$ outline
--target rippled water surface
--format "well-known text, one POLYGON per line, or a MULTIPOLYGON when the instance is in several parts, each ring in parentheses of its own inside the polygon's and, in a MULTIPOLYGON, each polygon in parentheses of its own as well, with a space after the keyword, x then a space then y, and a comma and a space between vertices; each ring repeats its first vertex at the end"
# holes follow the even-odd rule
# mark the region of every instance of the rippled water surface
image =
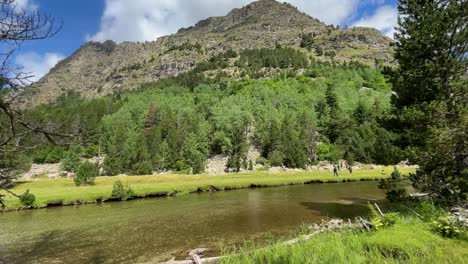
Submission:
POLYGON ((368 213, 367 200, 382 200, 384 195, 375 182, 353 182, 351 183, 290 186, 273 188, 253 189, 185 195, 173 198, 157 198, 71 207, 61 207, 6 213, 0 214, 0 262, 11 263, 131 263, 164 260, 171 257, 185 255, 186 251, 199 247, 218 248, 220 240, 229 245, 242 242, 246 240, 261 239, 271 234, 282 235, 304 223, 320 222, 323 218, 334 217, 348 218, 368 213))

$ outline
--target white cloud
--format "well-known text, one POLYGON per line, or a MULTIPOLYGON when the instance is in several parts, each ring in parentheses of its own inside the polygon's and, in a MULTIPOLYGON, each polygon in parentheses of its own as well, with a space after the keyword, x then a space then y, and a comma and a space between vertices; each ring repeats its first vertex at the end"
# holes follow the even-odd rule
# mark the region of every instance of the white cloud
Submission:
POLYGON ((332 24, 337 25, 341 24, 351 17, 357 10, 359 0, 285 0, 293 5, 298 7, 298 9, 308 14, 313 17, 318 19, 328 24, 332 24))
POLYGON ((386 5, 378 8, 372 16, 364 17, 359 20, 352 25, 355 26, 372 27, 379 30, 388 37, 392 38, 395 31, 394 27, 397 25, 397 21, 398 15, 397 9, 395 7, 386 5))
POLYGON ((65 58, 63 55, 56 53, 46 53, 42 55, 35 52, 27 52, 18 55, 15 59, 15 63, 20 67, 22 67, 21 72, 29 74, 33 76, 29 81, 37 81, 46 74, 47 74, 49 70, 53 67, 61 60, 65 58))
MULTIPOLYGON (((110 39, 117 42, 128 41, 139 41, 154 40, 158 37, 176 32, 179 28, 193 25, 200 20, 212 16, 219 16, 224 15, 234 8, 239 8, 252 2, 252 0, 157 0, 106 0, 104 13, 101 18, 100 30, 92 36, 87 37, 88 40, 103 41, 110 39)), ((329 24, 340 24, 351 18, 356 11, 360 0, 284 0, 298 7, 302 11, 329 24)))
POLYGON ((38 8, 38 4, 31 0, 15 0, 15 2, 13 3, 15 6, 15 10, 19 12, 20 11, 24 10, 31 11, 36 11, 38 8))

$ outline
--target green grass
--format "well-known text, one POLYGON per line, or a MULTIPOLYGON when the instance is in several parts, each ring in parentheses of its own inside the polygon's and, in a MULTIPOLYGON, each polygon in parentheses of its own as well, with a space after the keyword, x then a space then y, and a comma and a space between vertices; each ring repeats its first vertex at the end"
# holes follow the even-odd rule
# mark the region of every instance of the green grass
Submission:
MULTIPOLYGON (((125 184, 128 183, 138 196, 144 197, 150 194, 159 193, 170 193, 176 191, 181 194, 193 192, 199 189, 207 191, 210 184, 220 189, 239 188, 246 188, 252 185, 273 186, 296 184, 302 184, 312 181, 331 182, 335 181, 362 180, 371 180, 389 177, 394 167, 385 167, 382 173, 382 169, 366 170, 355 170, 351 176, 343 170, 340 177, 336 178, 331 171, 288 172, 273 174, 266 172, 257 172, 234 174, 230 174, 219 176, 197 175, 172 175, 138 176, 97 177, 93 186, 88 186, 76 187, 72 179, 47 179, 43 178, 19 181, 12 191, 18 194, 24 193, 27 188, 36 196, 35 206, 40 207, 46 206, 49 201, 60 201, 64 204, 70 204, 76 202, 94 202, 98 199, 106 199, 110 198, 113 185, 115 181, 120 180, 125 184)), ((8 194, 6 198, 7 209, 16 209, 21 207, 20 200, 8 194)), ((402 173, 408 173, 414 171, 411 169, 401 169, 402 173)))
POLYGON ((430 263, 468 263, 468 241, 465 237, 458 239, 451 239, 443 238, 430 231, 429 224, 414 218, 404 218, 392 227, 373 232, 355 231, 344 231, 320 233, 311 239, 289 246, 285 246, 278 243, 266 248, 255 250, 255 246, 251 247, 244 247, 235 253, 241 252, 239 256, 229 258, 222 261, 223 264, 274 263, 286 264, 291 263, 328 263, 332 264, 365 263, 419 263, 423 264, 430 263))

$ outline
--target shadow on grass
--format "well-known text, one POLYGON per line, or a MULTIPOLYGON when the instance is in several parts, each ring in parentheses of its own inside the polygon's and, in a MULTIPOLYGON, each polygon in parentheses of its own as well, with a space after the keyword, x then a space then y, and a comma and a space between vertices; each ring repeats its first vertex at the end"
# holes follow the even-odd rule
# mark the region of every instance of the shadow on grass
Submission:
POLYGON ((24 180, 18 180, 13 183, 12 188, 15 188, 21 185, 28 183, 30 183, 30 181, 24 180))

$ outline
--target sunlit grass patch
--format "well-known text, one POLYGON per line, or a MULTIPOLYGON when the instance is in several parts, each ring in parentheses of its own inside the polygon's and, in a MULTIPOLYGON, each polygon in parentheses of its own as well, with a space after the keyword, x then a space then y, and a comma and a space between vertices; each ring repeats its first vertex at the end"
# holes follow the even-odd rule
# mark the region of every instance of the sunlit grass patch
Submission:
POLYGON ((464 239, 449 239, 443 238, 430 231, 428 224, 413 218, 412 223, 400 222, 390 228, 371 232, 357 231, 344 231, 320 233, 311 239, 288 246, 277 244, 270 247, 258 249, 254 247, 245 247, 230 254, 240 254, 223 260, 222 263, 236 264, 245 263, 328 263, 332 264, 367 263, 468 263, 468 241, 464 239))
MULTIPOLYGON (((17 193, 22 193, 28 189, 36 196, 36 206, 45 206, 50 202, 66 204, 77 202, 92 202, 110 198, 114 182, 120 180, 125 184, 129 184, 135 192, 137 196, 145 196, 158 193, 188 193, 200 190, 205 191, 209 190, 208 186, 212 185, 220 189, 227 189, 246 188, 254 186, 263 187, 296 184, 302 184, 310 182, 334 182, 367 180, 378 179, 388 177, 393 169, 392 167, 385 167, 384 169, 364 170, 357 170, 350 174, 342 170, 339 177, 334 177, 332 171, 325 170, 315 171, 271 173, 265 172, 254 172, 234 174, 228 174, 216 176, 204 175, 178 175, 172 174, 148 176, 129 176, 97 177, 93 186, 86 186, 76 187, 73 180, 64 178, 52 179, 43 178, 19 181, 17 186, 11 190, 17 193)), ((18 199, 8 194, 6 201, 8 208, 19 208, 21 205, 18 199)), ((413 169, 402 169, 402 173, 409 173, 413 169)))

